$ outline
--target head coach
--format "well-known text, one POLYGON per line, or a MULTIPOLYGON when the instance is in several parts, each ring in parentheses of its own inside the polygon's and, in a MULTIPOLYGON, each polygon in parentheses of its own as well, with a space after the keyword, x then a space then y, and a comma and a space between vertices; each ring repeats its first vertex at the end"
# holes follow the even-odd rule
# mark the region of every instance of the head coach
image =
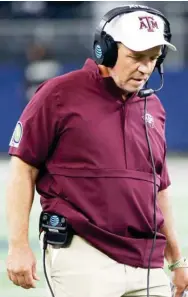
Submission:
POLYGON ((9 184, 7 190, 7 221, 9 228, 9 249, 7 263, 8 276, 13 283, 24 288, 33 288, 38 277, 36 271, 36 261, 28 241, 29 216, 33 201, 35 185, 40 196, 42 208, 39 230, 41 242, 44 252, 44 270, 51 295, 57 297, 110 297, 133 296, 171 296, 169 280, 164 271, 164 258, 168 261, 176 291, 176 297, 179 297, 188 285, 188 268, 186 260, 182 255, 176 237, 168 194, 168 187, 170 183, 166 160, 165 119, 165 111, 154 90, 147 88, 148 79, 156 68, 161 76, 161 88, 163 83, 163 62, 169 49, 177 50, 171 43, 170 23, 159 11, 145 6, 132 5, 114 8, 104 16, 96 30, 93 47, 93 59, 87 59, 83 68, 47 81, 40 86, 18 120, 10 142, 11 167, 9 184))

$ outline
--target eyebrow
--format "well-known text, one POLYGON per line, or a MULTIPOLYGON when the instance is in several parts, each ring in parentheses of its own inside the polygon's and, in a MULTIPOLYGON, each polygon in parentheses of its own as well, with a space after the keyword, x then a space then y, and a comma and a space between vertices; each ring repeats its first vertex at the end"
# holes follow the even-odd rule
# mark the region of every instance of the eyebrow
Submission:
MULTIPOLYGON (((134 57, 138 57, 143 58, 148 56, 147 54, 135 53, 130 54, 134 56, 134 57)), ((157 58, 162 54, 158 53, 154 53, 153 55, 149 55, 151 57, 155 57, 157 58)))

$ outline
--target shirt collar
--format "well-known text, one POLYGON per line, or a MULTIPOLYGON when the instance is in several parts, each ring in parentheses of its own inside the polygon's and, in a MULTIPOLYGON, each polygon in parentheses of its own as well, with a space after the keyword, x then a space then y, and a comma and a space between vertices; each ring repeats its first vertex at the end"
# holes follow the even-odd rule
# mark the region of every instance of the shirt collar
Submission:
MULTIPOLYGON (((85 69, 93 73, 95 77, 100 83, 103 88, 113 96, 123 101, 122 95, 124 94, 124 91, 118 87, 117 86, 114 81, 112 77, 103 77, 101 76, 99 68, 95 61, 89 58, 88 58, 85 63, 83 67, 83 69, 85 69)), ((131 98, 134 97, 135 97, 136 93, 132 93, 128 98, 126 101, 131 98)))

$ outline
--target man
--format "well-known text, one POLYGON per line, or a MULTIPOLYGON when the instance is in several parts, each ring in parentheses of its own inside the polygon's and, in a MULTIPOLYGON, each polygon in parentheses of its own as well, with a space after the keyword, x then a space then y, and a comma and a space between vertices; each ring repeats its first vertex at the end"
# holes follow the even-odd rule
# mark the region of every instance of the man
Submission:
MULTIPOLYGON (((147 294, 147 270, 153 242, 154 223, 153 219, 154 179, 148 145, 145 134, 145 123, 147 126, 155 164, 157 197, 156 214, 157 231, 155 244, 150 264, 150 274, 149 291, 151 296, 171 296, 169 281, 163 269, 165 255, 173 272, 173 282, 176 288, 176 297, 180 296, 188 285, 188 270, 176 238, 167 190, 170 183, 165 157, 165 111, 155 94, 147 97, 147 113, 144 115, 144 100, 137 95, 143 87, 152 73, 165 46, 175 50, 175 47, 164 38, 164 22, 162 18, 142 9, 119 15, 106 24, 103 30, 114 40, 117 47, 117 56, 113 66, 98 65, 89 58, 82 69, 50 80, 40 87, 20 117, 10 143, 11 165, 11 176, 7 194, 7 208, 9 231, 9 251, 7 268, 9 277, 14 284, 27 288, 33 288, 37 279, 35 258, 29 245, 28 234, 29 215, 32 204, 35 184, 41 199, 42 208, 46 212, 64 216, 75 232, 69 247, 56 249, 51 243, 47 245, 46 261, 48 276, 55 296, 102 297, 138 296, 147 294), (150 26, 148 30, 148 19, 150 26)), ((100 57, 101 48, 98 46, 96 54, 100 57)))

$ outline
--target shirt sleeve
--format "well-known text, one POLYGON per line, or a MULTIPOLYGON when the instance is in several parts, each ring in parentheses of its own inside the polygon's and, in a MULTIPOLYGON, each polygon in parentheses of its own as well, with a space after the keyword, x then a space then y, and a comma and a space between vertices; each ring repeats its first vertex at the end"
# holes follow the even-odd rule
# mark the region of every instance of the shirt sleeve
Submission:
POLYGON ((27 163, 37 168, 39 168, 41 165, 47 158, 52 148, 53 148, 54 142, 58 135, 58 118, 57 114, 58 90, 57 86, 54 86, 53 80, 52 80, 45 83, 39 87, 35 94, 26 107, 21 115, 19 120, 16 125, 10 143, 9 154, 12 155, 17 156, 27 163))
MULTIPOLYGON (((167 154, 167 146, 166 139, 165 137, 164 150, 164 159, 162 168, 160 176, 161 180, 159 191, 165 190, 171 183, 168 170, 166 154, 167 154)), ((165 132, 165 121, 164 123, 164 134, 165 132)))
POLYGON ((161 176, 161 181, 159 191, 165 190, 171 183, 169 175, 167 165, 167 163, 166 156, 164 162, 162 169, 161 176))
POLYGON ((166 159, 167 152, 167 148, 166 135, 165 137, 166 131, 166 113, 164 108, 159 98, 155 95, 155 96, 158 100, 157 101, 158 103, 159 117, 162 125, 164 145, 163 162, 162 167, 161 165, 160 176, 160 184, 159 191, 165 190, 171 183, 168 170, 167 157, 166 159))

